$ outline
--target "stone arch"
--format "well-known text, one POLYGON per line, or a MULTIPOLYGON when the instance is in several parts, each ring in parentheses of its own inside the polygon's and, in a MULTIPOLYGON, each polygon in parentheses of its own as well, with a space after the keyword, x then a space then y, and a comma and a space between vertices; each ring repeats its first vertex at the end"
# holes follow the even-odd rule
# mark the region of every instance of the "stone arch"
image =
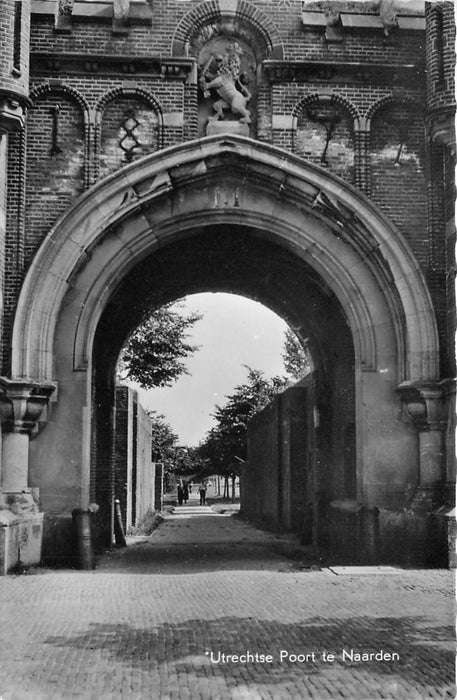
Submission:
POLYGON ((106 92, 98 101, 95 108, 94 162, 95 179, 98 179, 100 175, 100 160, 102 149, 102 121, 104 112, 110 104, 120 99, 129 99, 136 98, 145 102, 157 116, 157 151, 164 147, 164 129, 163 110, 159 101, 149 91, 136 87, 129 88, 117 87, 106 92))
MULTIPOLYGON (((265 161, 275 177, 266 187, 272 187, 276 197, 289 198, 296 204, 298 192, 302 192, 302 203, 315 220, 319 220, 336 233, 335 240, 347 239, 351 248, 365 252, 370 256, 374 274, 380 285, 389 284, 397 296, 392 296, 392 319, 396 319, 398 344, 411 353, 401 372, 403 379, 436 375, 436 333, 433 313, 425 283, 407 245, 393 227, 365 197, 324 170, 292 156, 286 156, 274 147, 258 144, 244 137, 210 137, 196 142, 167 149, 159 155, 152 155, 128 166, 124 172, 111 175, 74 204, 49 234, 33 263, 23 287, 16 317, 13 354, 14 373, 18 376, 48 378, 53 377, 52 350, 54 329, 63 295, 99 241, 141 206, 174 191, 176 187, 171 173, 196 168, 197 173, 207 172, 206 158, 215 159, 217 152, 230 160, 231 154, 248 168, 265 161), (403 340, 398 323, 401 317, 406 325, 403 340), (57 239, 73 242, 59 247, 56 243, 57 239), (61 281, 55 284, 54 276, 61 281)), ((350 315, 359 315, 361 355, 370 366, 375 362, 373 344, 363 332, 368 312, 364 301, 360 298, 350 315)), ((128 251, 118 251, 131 261, 133 245, 140 253, 151 246, 148 224, 144 219, 142 232, 137 234, 128 251)), ((332 273, 339 269, 338 275, 342 280, 350 273, 331 253, 332 273)), ((222 215, 227 219, 241 215, 242 207, 236 206, 222 215)), ((106 266, 108 279, 120 263, 117 257, 106 266)), ((176 230, 176 221, 168 216, 163 229, 176 230)), ((290 215, 275 225, 293 229, 290 215)), ((209 204, 209 211, 216 216, 219 206, 209 204)), ((99 277, 93 284, 104 284, 99 277)), ((89 313, 85 304, 82 316, 89 313)), ((82 327, 80 318, 78 334, 82 327)))
MULTIPOLYGON (((78 199, 49 234, 30 267, 20 295, 13 332, 12 369, 14 381, 57 383, 56 401, 51 420, 36 442, 36 460, 43 465, 52 460, 59 442, 59 464, 49 467, 43 477, 41 495, 45 510, 54 508, 55 472, 63 482, 58 508, 67 510, 90 503, 91 447, 91 417, 99 403, 94 400, 94 373, 104 383, 131 323, 138 321, 137 307, 130 309, 123 289, 145 291, 143 275, 158 276, 154 302, 161 306, 167 294, 203 290, 221 289, 229 277, 214 278, 219 266, 207 264, 193 270, 196 251, 228 261, 232 281, 243 266, 244 275, 235 287, 246 295, 258 292, 271 308, 293 322, 295 315, 306 318, 316 299, 314 340, 316 357, 321 348, 333 370, 333 388, 346 376, 356 436, 351 436, 350 450, 356 455, 357 501, 369 508, 386 507, 394 491, 406 506, 407 485, 417 481, 417 437, 399 416, 401 405, 395 389, 433 383, 438 377, 438 340, 432 303, 418 264, 401 234, 370 200, 338 177, 270 145, 239 136, 219 136, 190 142, 141 158, 103 180, 78 199), (257 256, 267 261, 270 278, 256 277, 257 256), (326 317, 326 336, 319 336, 319 319, 326 317), (333 332, 332 356, 324 345, 333 332), (341 359, 340 336, 349 353, 341 359), (124 299, 122 316, 117 315, 117 301, 124 299), (299 288, 290 290, 290 280, 298 280, 299 288), (207 276, 201 283, 198 271, 207 276), (230 256, 222 257, 226 245, 230 256), (160 267, 168 255, 168 266, 160 267)), ((345 414, 346 395, 334 393, 336 421, 345 414)), ((347 428, 340 420, 338 436, 344 443, 347 428)), ((102 432, 106 429, 109 404, 105 402, 102 432)), ((348 464, 338 464, 350 484, 348 464)), ((323 400, 321 408, 324 424, 329 406, 323 400)))
POLYGON ((259 9, 246 0, 213 0, 203 2, 187 12, 177 25, 172 41, 172 56, 188 56, 192 36, 211 24, 223 20, 234 21, 238 20, 246 22, 260 39, 265 48, 264 59, 268 54, 269 58, 282 60, 284 56, 283 44, 278 30, 272 20, 259 9))

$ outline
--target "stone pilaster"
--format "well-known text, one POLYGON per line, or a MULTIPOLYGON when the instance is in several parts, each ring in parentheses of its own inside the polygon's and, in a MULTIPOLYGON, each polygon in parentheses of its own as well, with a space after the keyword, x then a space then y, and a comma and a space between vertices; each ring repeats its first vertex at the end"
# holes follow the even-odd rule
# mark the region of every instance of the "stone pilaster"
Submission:
POLYGON ((397 390, 402 400, 405 413, 410 419, 418 431, 419 451, 419 481, 414 499, 413 506, 431 509, 435 503, 439 502, 444 483, 444 435, 446 426, 445 409, 442 386, 437 382, 417 382, 413 383, 403 382, 397 390))
POLYGON ((43 513, 39 510, 38 489, 29 488, 28 476, 29 466, 29 444, 31 436, 37 433, 40 425, 46 418, 49 398, 55 389, 54 385, 23 380, 12 380, 0 376, 0 411, 2 430, 0 510, 0 576, 15 569, 39 564, 41 560, 43 533, 43 513))
POLYGON ((30 437, 38 431, 40 419, 45 418, 45 409, 47 409, 50 396, 55 389, 54 385, 22 380, 12 380, 0 376, 0 384, 1 416, 3 439, 2 449, 1 482, 3 492, 10 493, 20 493, 28 489, 28 477, 29 443, 30 437))

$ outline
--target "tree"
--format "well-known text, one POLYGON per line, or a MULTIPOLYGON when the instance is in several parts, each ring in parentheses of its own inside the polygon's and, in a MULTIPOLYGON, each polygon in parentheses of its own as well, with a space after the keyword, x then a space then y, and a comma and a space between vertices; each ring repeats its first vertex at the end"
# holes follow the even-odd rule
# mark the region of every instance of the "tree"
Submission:
POLYGON ((167 304, 154 311, 130 336, 121 353, 118 365, 118 373, 121 380, 129 379, 139 384, 146 389, 169 386, 182 375, 188 373, 184 360, 200 348, 188 342, 189 335, 188 331, 203 317, 200 313, 184 313, 184 303, 180 301, 167 304))
POLYGON ((267 405, 276 395, 286 388, 287 380, 281 377, 265 378, 263 372, 246 367, 248 372, 247 381, 243 384, 236 386, 233 394, 227 397, 228 400, 224 406, 216 406, 213 416, 217 424, 210 430, 205 439, 198 447, 198 454, 206 465, 206 474, 215 473, 222 475, 228 481, 229 477, 235 478, 239 473, 240 464, 245 461, 247 448, 246 440, 247 432, 247 425, 252 416, 267 405))
POLYGON ((293 331, 288 327, 285 332, 284 347, 282 356, 284 363, 285 370, 294 380, 298 381, 311 372, 311 365, 309 353, 305 345, 301 342, 293 331))
POLYGON ((152 461, 164 464, 164 473, 166 486, 167 490, 171 485, 172 477, 176 475, 182 475, 195 473, 200 467, 200 462, 196 460, 195 453, 195 448, 179 445, 179 439, 167 422, 165 416, 154 410, 149 410, 148 414, 152 422, 152 461))

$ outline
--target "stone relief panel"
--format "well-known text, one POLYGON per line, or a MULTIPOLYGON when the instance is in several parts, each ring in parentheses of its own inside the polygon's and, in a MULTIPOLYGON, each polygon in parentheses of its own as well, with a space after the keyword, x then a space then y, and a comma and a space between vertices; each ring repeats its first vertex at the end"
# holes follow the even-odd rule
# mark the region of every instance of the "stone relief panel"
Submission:
POLYGON ((257 119, 256 108, 257 97, 256 74, 258 60, 256 56, 256 43, 248 43, 249 31, 236 22, 226 23, 222 20, 217 24, 205 27, 194 40, 190 52, 197 58, 199 87, 198 104, 198 135, 202 136, 228 132, 251 136, 255 136, 257 119))
POLYGON ((139 97, 126 97, 112 99, 107 105, 103 113, 101 124, 100 147, 100 176, 102 177, 135 160, 158 149, 159 145, 159 117, 156 111, 144 100, 139 97))

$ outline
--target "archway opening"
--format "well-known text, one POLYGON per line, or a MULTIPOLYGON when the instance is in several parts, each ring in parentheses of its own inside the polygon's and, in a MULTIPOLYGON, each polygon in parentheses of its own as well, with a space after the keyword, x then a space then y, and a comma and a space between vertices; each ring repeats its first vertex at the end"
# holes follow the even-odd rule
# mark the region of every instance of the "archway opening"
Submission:
POLYGON ((308 346, 313 362, 313 373, 307 381, 308 389, 303 411, 307 413, 308 436, 302 446, 304 463, 308 464, 309 474, 303 477, 314 485, 306 497, 323 502, 356 496, 356 450, 348 450, 348 435, 355 424, 355 402, 354 351, 351 333, 338 300, 325 282, 295 252, 280 245, 265 231, 245 226, 221 224, 193 229, 185 238, 171 243, 148 256, 126 275, 112 295, 99 321, 95 335, 92 366, 94 410, 92 435, 90 493, 91 499, 100 505, 101 540, 106 544, 109 533, 113 492, 112 467, 113 434, 113 408, 115 401, 115 368, 119 353, 128 336, 150 310, 189 294, 200 292, 228 292, 261 302, 284 320, 308 346), (320 477, 311 476, 311 469, 317 469, 320 477))

